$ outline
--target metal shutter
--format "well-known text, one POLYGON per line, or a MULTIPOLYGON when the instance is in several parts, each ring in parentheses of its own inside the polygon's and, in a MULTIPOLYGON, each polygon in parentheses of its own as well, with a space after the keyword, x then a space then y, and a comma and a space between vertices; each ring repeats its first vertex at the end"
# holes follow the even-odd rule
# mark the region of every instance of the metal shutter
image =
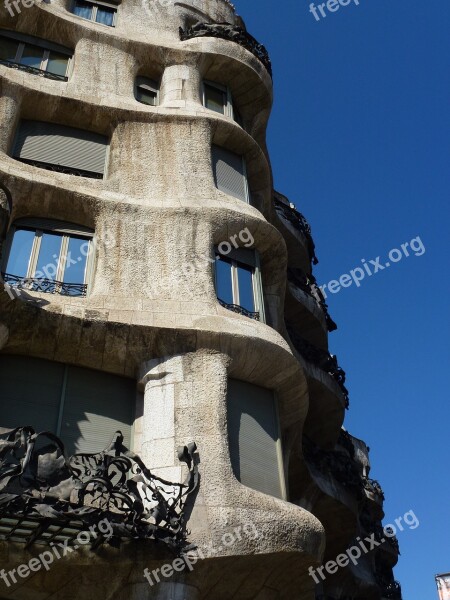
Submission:
POLYGON ((134 411, 136 392, 136 384, 133 380, 97 371, 76 367, 69 367, 61 428, 61 437, 69 454, 78 453, 93 453, 101 451, 108 446, 115 431, 120 430, 124 436, 124 443, 129 449, 131 444, 131 432, 134 415, 134 411))
POLYGON ((225 193, 235 197, 246 202, 248 201, 247 186, 243 157, 219 146, 212 145, 212 158, 215 183, 217 188, 225 193))
POLYGON ((95 133, 51 123, 47 123, 36 121, 22 121, 19 126, 14 145, 13 156, 20 159, 36 161, 100 174, 104 174, 108 141, 106 137, 95 133))
POLYGON ((31 426, 37 431, 47 431, 56 432, 65 366, 61 364, 39 359, 18 356, 2 355, 0 359, 0 427, 13 429, 20 426, 31 426))
POLYGON ((228 383, 228 429, 231 463, 237 479, 246 486, 276 497, 284 498, 284 490, 280 468, 281 462, 278 427, 278 421, 274 395, 272 391, 241 381, 231 379, 228 383))

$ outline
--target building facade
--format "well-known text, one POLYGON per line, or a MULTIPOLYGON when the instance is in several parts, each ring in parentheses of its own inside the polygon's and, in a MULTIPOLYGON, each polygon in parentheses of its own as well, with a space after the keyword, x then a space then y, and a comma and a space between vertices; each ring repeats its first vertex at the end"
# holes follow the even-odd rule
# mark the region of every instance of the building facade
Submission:
POLYGON ((343 371, 328 350, 328 333, 336 328, 311 271, 317 261, 309 224, 286 197, 274 190, 265 134, 272 103, 271 63, 265 48, 246 31, 244 23, 228 0, 24 1, 0 5, 0 222, 2 290, 0 297, 0 569, 0 598, 16 600, 98 598, 113 599, 398 600, 402 596, 391 572, 399 554, 393 537, 357 561, 320 577, 311 574, 366 534, 382 538, 383 496, 380 486, 369 478, 368 446, 342 429, 349 400, 343 371))

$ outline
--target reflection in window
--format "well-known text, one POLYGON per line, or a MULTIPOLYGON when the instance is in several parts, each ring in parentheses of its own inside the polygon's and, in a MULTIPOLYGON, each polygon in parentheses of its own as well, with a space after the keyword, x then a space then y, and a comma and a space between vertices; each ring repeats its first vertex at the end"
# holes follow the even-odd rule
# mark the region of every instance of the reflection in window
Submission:
POLYGON ((48 41, 49 47, 45 47, 46 42, 43 41, 35 44, 8 37, 6 35, 0 35, 0 61, 9 66, 21 67, 35 74, 41 74, 47 76, 53 75, 54 78, 66 80, 71 55, 70 51, 65 52, 56 50, 60 46, 50 49, 52 44, 48 41))
POLYGON ((9 285, 30 290, 74 296, 86 296, 92 249, 92 234, 84 230, 79 233, 72 227, 68 228, 62 224, 47 222, 41 227, 33 223, 17 222, 12 228, 9 239, 9 250, 7 260, 3 270, 3 278, 9 285))
POLYGON ((157 82, 151 79, 144 77, 139 76, 136 80, 136 87, 135 96, 138 101, 144 104, 155 106, 158 104, 158 86, 157 82))
POLYGON ((255 319, 264 321, 264 311, 260 272, 257 254, 251 250, 240 249, 232 252, 227 255, 223 255, 216 251, 216 261, 215 276, 216 292, 219 302, 225 307, 233 311, 255 319))
POLYGON ((84 0, 75 0, 72 11, 76 15, 82 18, 101 24, 112 27, 114 27, 117 10, 115 6, 110 5, 103 3, 97 3, 84 0))
POLYGON ((213 82, 207 81, 203 81, 203 103, 206 108, 235 120, 243 128, 243 121, 234 101, 229 88, 213 82))

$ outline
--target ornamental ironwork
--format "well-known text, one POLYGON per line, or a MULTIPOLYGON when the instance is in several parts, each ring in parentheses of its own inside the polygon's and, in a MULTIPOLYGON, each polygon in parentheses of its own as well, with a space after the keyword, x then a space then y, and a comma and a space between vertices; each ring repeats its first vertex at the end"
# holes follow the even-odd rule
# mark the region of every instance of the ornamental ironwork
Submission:
POLYGON ((52 280, 45 278, 32 278, 22 277, 6 273, 1 273, 3 282, 11 287, 16 289, 55 294, 74 297, 82 297, 86 296, 87 290, 87 284, 69 283, 52 280))
POLYGON ((0 64, 15 69, 27 72, 27 73, 47 78, 53 80, 59 81, 66 82, 68 81, 68 77, 61 75, 53 73, 34 67, 11 61, 0 59, 0 64))
POLYGON ((262 63, 272 77, 272 67, 270 58, 266 48, 261 44, 243 28, 239 26, 232 25, 226 22, 206 23, 198 22, 188 29, 179 28, 180 39, 183 41, 199 37, 213 37, 235 42, 249 51, 262 63))
POLYGON ((399 582, 394 580, 392 570, 384 566, 383 567, 377 566, 376 577, 377 583, 380 588, 382 592, 382 597, 388 600, 402 600, 401 586, 399 582))
POLYGON ((363 480, 365 489, 370 493, 378 497, 381 503, 385 498, 384 493, 381 486, 379 482, 373 479, 368 478, 364 478, 363 480))
POLYGON ((33 160, 21 158, 15 158, 23 163, 43 169, 64 174, 74 175, 79 177, 83 177, 97 179, 103 179, 103 174, 70 167, 33 160))
POLYGON ((329 374, 338 384, 344 396, 345 408, 349 409, 349 394, 345 384, 346 376, 345 372, 339 365, 336 356, 331 355, 328 351, 322 349, 315 346, 300 336, 288 324, 287 329, 294 346, 306 361, 310 363, 329 374))
POLYGON ((288 280, 314 299, 321 309, 324 315, 328 331, 331 332, 337 329, 337 326, 330 316, 328 310, 328 306, 325 300, 325 298, 320 288, 317 284, 317 281, 313 274, 307 275, 301 268, 288 268, 288 280))
POLYGON ((236 313, 258 321, 260 320, 260 312, 252 312, 239 305, 227 303, 218 298, 220 305, 229 310, 236 313))
POLYGON ((156 476, 147 468, 141 458, 123 445, 123 436, 120 431, 116 432, 109 447, 97 454, 76 454, 67 458, 62 440, 50 432, 37 433, 30 427, 20 427, 0 436, 0 537, 14 539, 15 531, 24 529, 20 523, 26 523, 32 533, 22 540, 28 544, 48 542, 58 529, 75 532, 100 523, 107 519, 113 533, 108 539, 97 541, 96 545, 105 542, 117 546, 124 539, 150 540, 164 543, 178 555, 189 549, 185 524, 185 503, 198 488, 199 480, 195 442, 178 449, 178 459, 187 465, 189 472, 184 483, 173 483, 156 476), (10 524, 9 534, 5 535, 5 522, 10 524))
POLYGON ((311 260, 314 265, 318 264, 318 259, 315 253, 315 244, 312 237, 311 227, 303 214, 298 211, 292 206, 284 202, 275 196, 274 201, 275 208, 278 214, 282 216, 286 219, 298 230, 306 237, 308 252, 311 260))

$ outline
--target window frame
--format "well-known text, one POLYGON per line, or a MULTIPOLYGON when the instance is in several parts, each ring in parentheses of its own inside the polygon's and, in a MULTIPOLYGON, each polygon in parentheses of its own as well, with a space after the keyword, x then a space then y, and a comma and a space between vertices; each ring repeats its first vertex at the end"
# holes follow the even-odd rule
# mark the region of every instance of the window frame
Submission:
MULTIPOLYGON (((38 70, 51 75, 60 76, 48 70, 48 63, 49 57, 51 52, 67 56, 67 65, 64 77, 67 81, 71 71, 71 67, 73 60, 73 51, 70 50, 42 39, 15 33, 0 29, 0 39, 3 38, 9 39, 17 43, 17 48, 15 57, 11 64, 16 64, 22 67, 28 67, 21 62, 25 48, 28 47, 38 48, 42 50, 42 59, 38 70)), ((5 64, 10 61, 4 61, 5 64)))
POLYGON ((251 196, 247 168, 247 162, 244 155, 233 151, 223 146, 213 143, 211 148, 212 166, 213 176, 216 189, 227 195, 232 197, 240 201, 251 205, 251 196), (220 189, 217 185, 217 175, 215 170, 214 157, 214 146, 218 148, 241 158, 242 164, 242 175, 244 179, 245 199, 239 198, 220 189))
POLYGON ((204 79, 202 82, 202 102, 204 107, 208 110, 215 112, 208 108, 206 104, 206 89, 208 86, 220 91, 226 95, 226 101, 224 105, 224 116, 231 119, 243 129, 244 129, 242 116, 237 109, 236 104, 229 87, 219 83, 204 79))
POLYGON ((216 264, 219 259, 231 264, 231 280, 233 305, 237 306, 247 311, 240 303, 238 270, 240 265, 253 268, 252 283, 253 299, 255 311, 248 311, 250 312, 259 313, 259 321, 266 324, 266 318, 261 268, 259 253, 255 250, 244 248, 233 249, 230 253, 225 254, 221 253, 216 245, 214 249, 215 263, 214 281, 217 300, 226 303, 218 297, 218 272, 216 264))
POLYGON ((117 26, 118 5, 111 3, 105 2, 98 0, 80 0, 86 3, 92 5, 92 15, 90 19, 77 15, 74 11, 78 0, 72 0, 71 8, 70 12, 76 17, 93 23, 96 25, 100 25, 105 27, 114 28, 117 26), (97 16, 99 6, 104 6, 110 8, 114 10, 113 21, 112 25, 107 25, 103 23, 97 22, 96 18, 97 16))
POLYGON ((134 95, 137 102, 146 106, 151 106, 155 107, 159 105, 160 101, 160 85, 158 81, 146 76, 136 76, 134 86, 134 95), (148 91, 154 92, 156 94, 155 99, 155 104, 149 104, 138 99, 138 91, 141 86, 148 91))
MULTIPOLYGON (((84 237, 89 243, 89 249, 86 255, 86 260, 83 285, 86 286, 86 295, 69 297, 87 297, 92 283, 93 272, 95 257, 95 232, 88 228, 60 221, 35 218, 26 218, 14 221, 11 225, 7 235, 4 253, 0 264, 2 273, 6 273, 16 231, 22 229, 34 231, 34 237, 30 254, 28 261, 27 272, 23 280, 38 280, 43 278, 36 278, 37 266, 43 233, 56 233, 61 235, 61 245, 57 262, 57 269, 54 282, 70 284, 70 281, 64 281, 65 269, 67 262, 70 237, 84 237)), ((32 287, 33 281, 30 281, 29 285, 24 286, 27 290, 39 292, 32 287)))

